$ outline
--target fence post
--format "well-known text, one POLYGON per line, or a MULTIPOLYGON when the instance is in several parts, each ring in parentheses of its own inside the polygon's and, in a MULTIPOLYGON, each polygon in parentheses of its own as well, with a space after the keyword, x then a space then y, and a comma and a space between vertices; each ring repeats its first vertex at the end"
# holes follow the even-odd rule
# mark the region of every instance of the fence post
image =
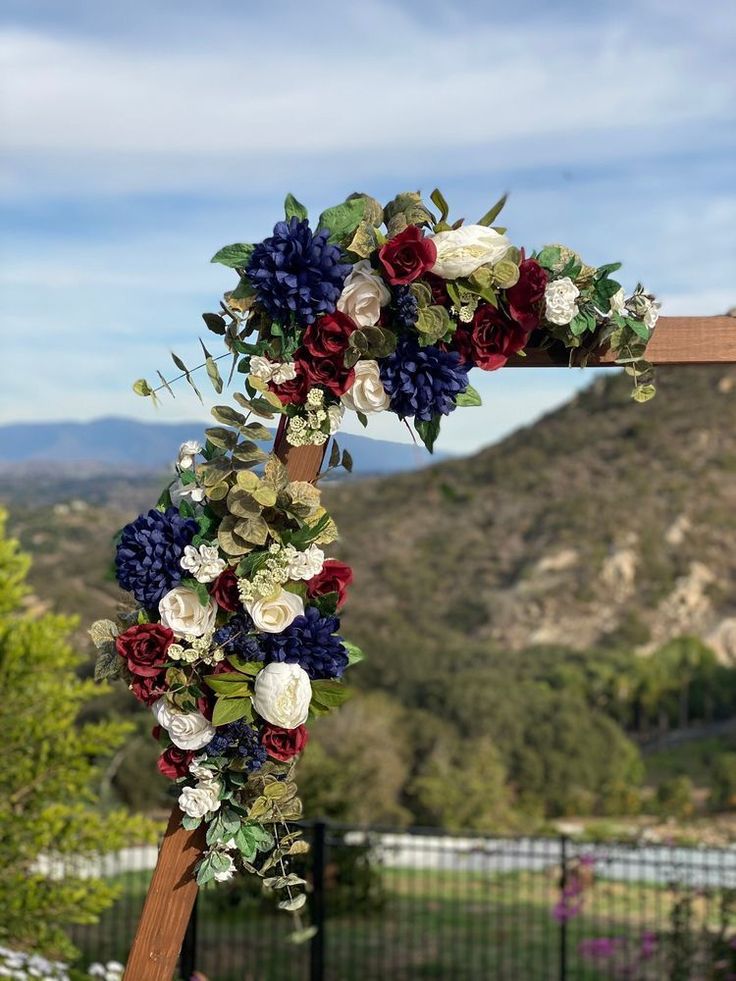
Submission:
POLYGON ((568 883, 568 871, 567 867, 568 857, 568 839, 567 835, 560 835, 560 879, 559 883, 562 914, 559 919, 560 925, 559 948, 559 981, 567 981, 567 946, 568 942, 567 929, 567 918, 565 911, 566 888, 568 883))
POLYGON ((190 981, 196 969, 197 953, 197 923, 199 894, 194 901, 181 949, 179 975, 186 981, 190 981))
POLYGON ((313 925, 317 929, 311 940, 310 951, 310 981, 324 981, 325 965, 325 927, 326 915, 325 892, 326 836, 327 825, 325 821, 316 821, 313 826, 312 849, 312 909, 313 925))

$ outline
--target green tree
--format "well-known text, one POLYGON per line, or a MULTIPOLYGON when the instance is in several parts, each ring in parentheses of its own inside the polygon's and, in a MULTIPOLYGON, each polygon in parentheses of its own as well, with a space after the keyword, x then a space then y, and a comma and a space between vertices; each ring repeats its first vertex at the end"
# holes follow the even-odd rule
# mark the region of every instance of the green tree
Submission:
POLYGON ((716 757, 713 767, 711 779, 711 791, 710 802, 713 809, 718 810, 732 810, 736 808, 736 752, 722 752, 716 757))
POLYGON ((96 797, 101 762, 116 750, 130 729, 125 723, 102 721, 78 726, 77 717, 81 707, 99 691, 93 682, 80 680, 76 672, 82 659, 66 642, 74 623, 71 619, 52 615, 33 616, 24 607, 29 560, 5 534, 6 514, 0 509, 0 730, 3 742, 0 758, 0 943, 63 957, 74 952, 63 930, 67 924, 90 922, 114 899, 114 889, 93 875, 95 855, 150 836, 151 826, 120 811, 102 812, 96 797))

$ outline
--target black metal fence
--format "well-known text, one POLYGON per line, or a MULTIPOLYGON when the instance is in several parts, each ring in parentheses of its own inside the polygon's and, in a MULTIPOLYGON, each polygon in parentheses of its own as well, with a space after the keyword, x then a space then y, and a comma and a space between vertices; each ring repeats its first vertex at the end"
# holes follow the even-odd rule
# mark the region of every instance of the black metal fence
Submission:
MULTIPOLYGON (((296 945, 288 939, 295 925, 255 883, 240 879, 201 891, 182 952, 180 976, 190 978, 195 969, 212 981, 383 981, 514 979, 619 979, 688 981, 692 979, 736 979, 736 848, 691 848, 650 844, 586 844, 563 837, 523 838, 447 834, 437 830, 383 831, 317 823, 309 827, 313 848, 304 859, 311 887, 310 914, 317 931, 308 942, 296 945)), ((124 852, 103 871, 120 885, 120 898, 98 924, 75 927, 72 938, 82 952, 82 963, 126 957, 156 854, 143 848, 124 852)))

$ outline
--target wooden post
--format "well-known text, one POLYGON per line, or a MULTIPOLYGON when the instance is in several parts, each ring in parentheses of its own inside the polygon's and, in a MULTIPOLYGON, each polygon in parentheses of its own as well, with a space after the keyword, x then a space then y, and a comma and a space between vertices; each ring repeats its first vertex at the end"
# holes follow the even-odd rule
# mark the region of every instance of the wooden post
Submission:
MULTIPOLYGON (((187 831, 180 826, 181 813, 178 807, 173 808, 127 962, 124 981, 172 981, 183 940, 197 893, 194 868, 204 849, 206 829, 204 825, 194 831, 187 831)), ((291 447, 285 440, 285 427, 283 418, 275 439, 274 451, 284 462, 292 480, 313 481, 319 473, 327 446, 291 447)))
MULTIPOLYGON (((181 829, 179 808, 174 807, 145 902, 126 968, 125 981, 171 981, 197 891, 193 869, 205 846, 203 827, 192 832, 181 829)), ((683 317, 661 318, 647 351, 647 357, 653 364, 670 365, 736 363, 736 317, 683 317)), ((292 480, 313 481, 319 473, 326 447, 291 447, 285 442, 283 418, 275 440, 275 453, 285 462, 292 480)), ((514 358, 508 364, 518 367, 550 367, 557 363, 548 352, 529 351, 527 358, 514 358)), ((612 357, 605 354, 597 359, 591 359, 589 365, 614 366, 612 357)))

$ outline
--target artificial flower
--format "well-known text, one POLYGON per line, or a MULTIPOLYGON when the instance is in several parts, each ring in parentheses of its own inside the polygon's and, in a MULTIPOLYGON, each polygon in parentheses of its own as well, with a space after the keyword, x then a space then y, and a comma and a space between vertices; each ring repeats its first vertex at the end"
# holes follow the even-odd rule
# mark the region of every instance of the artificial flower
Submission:
POLYGON ((304 606, 301 596, 281 588, 275 597, 263 597, 244 603, 256 629, 268 633, 279 633, 288 627, 296 617, 304 613, 304 606))
POLYGON ((307 327, 302 338, 302 346, 308 353, 311 359, 333 359, 344 355, 347 348, 350 336, 358 329, 356 323, 346 314, 337 310, 333 313, 320 317, 307 327))
POLYGON ((548 272, 534 259, 523 259, 518 266, 518 279, 515 284, 506 290, 506 299, 510 316, 514 320, 529 333, 538 328, 540 321, 542 309, 542 304, 548 279, 548 272))
POLYGON ((311 544, 306 549, 301 551, 291 546, 286 546, 285 552, 287 557, 286 574, 290 580, 309 580, 318 575, 322 568, 325 560, 324 552, 315 544, 311 544))
POLYGON ((221 790, 221 784, 217 781, 210 781, 205 783, 200 783, 194 787, 184 787, 178 799, 178 804, 183 813, 192 818, 203 818, 217 811, 221 805, 219 797, 221 790))
POLYGON ((281 727, 268 724, 263 728, 262 743, 269 756, 283 762, 287 762, 302 751, 308 743, 309 735, 306 726, 301 725, 293 729, 285 729, 281 727))
POLYGON ((310 679, 306 672, 297 664, 276 662, 267 665, 256 675, 252 700, 255 711, 267 722, 286 729, 294 729, 306 722, 312 695, 310 679))
POLYGON ((211 601, 203 606, 198 595, 193 589, 186 586, 177 586, 166 594, 159 603, 159 612, 161 623, 172 629, 177 636, 188 638, 202 637, 214 628, 217 611, 217 605, 211 601))
POLYGON ((266 751, 261 744, 258 731, 242 719, 237 721, 218 727, 215 735, 211 741, 205 748, 205 754, 209 757, 217 757, 226 756, 239 759, 246 772, 253 773, 261 769, 266 760, 266 751))
POLYGON ((353 572, 349 565, 334 559, 325 559, 321 572, 307 583, 307 595, 311 598, 315 598, 333 593, 337 593, 337 607, 344 605, 347 597, 347 588, 353 583, 353 572))
POLYGON ((167 689, 165 678, 165 672, 162 672, 155 676, 146 676, 136 675, 132 676, 128 688, 137 700, 148 706, 152 705, 164 695, 167 689))
POLYGON ((338 353, 330 357, 318 357, 314 356, 304 349, 300 349, 297 362, 307 381, 309 386, 322 386, 337 397, 343 395, 352 385, 355 375, 354 368, 345 366, 343 353, 338 353))
POLYGON ((203 714, 197 710, 186 712, 175 707, 165 698, 161 698, 152 706, 152 710, 158 724, 167 731, 171 740, 179 749, 188 750, 197 750, 202 748, 210 742, 215 733, 215 729, 203 714))
POLYGON ((261 356, 254 355, 250 358, 249 369, 249 375, 264 382, 272 382, 277 385, 293 380, 296 376, 296 369, 293 362, 278 363, 261 356))
POLYGON ((132 593, 137 602, 147 609, 155 609, 164 595, 181 581, 183 576, 180 561, 186 547, 198 531, 198 526, 195 520, 182 517, 174 507, 162 512, 153 508, 123 528, 116 552, 115 562, 117 579, 122 588, 132 593))
POLYGON ((530 334, 520 323, 504 314, 500 309, 490 304, 481 304, 475 312, 470 328, 460 326, 453 337, 453 348, 458 351, 467 365, 475 365, 486 371, 491 371, 503 367, 507 362, 510 356, 522 350, 528 342, 530 334))
POLYGON ((437 257, 437 250, 433 239, 424 237, 422 230, 415 225, 408 225, 404 230, 392 238, 379 249, 378 256, 390 284, 395 285, 411 283, 433 267, 437 257))
POLYGON ((269 382, 269 389, 278 396, 283 405, 294 404, 299 405, 304 403, 310 387, 310 379, 306 371, 306 365, 297 359, 294 363, 295 377, 282 383, 269 382))
POLYGON ((169 492, 172 503, 177 509, 184 500, 196 503, 201 503, 205 497, 205 490, 195 482, 185 483, 181 478, 177 478, 169 487, 169 492))
POLYGON ((180 470, 188 470, 193 468, 196 455, 202 451, 202 446, 197 440, 189 440, 181 444, 178 455, 177 461, 177 465, 180 470))
POLYGON ((394 321, 400 326, 408 330, 412 329, 416 324, 418 317, 419 307, 417 298, 411 290, 409 286, 403 285, 394 287, 393 296, 394 321))
POLYGON ((421 421, 429 421, 437 415, 446 415, 455 409, 455 398, 468 386, 468 367, 461 362, 460 355, 453 351, 446 351, 434 346, 420 347, 413 338, 405 337, 400 340, 395 352, 381 361, 380 374, 383 386, 390 399, 391 409, 402 418, 414 418, 421 421))
POLYGON ((389 397, 382 383, 378 363, 374 360, 361 360, 356 363, 354 370, 354 380, 350 388, 341 398, 342 404, 350 410, 367 414, 377 413, 388 409, 390 402, 389 397))
POLYGON ((229 612, 236 612, 241 606, 238 590, 238 580, 233 569, 227 566, 214 581, 210 590, 211 597, 220 608, 229 612))
POLYGON ((157 765, 158 770, 167 778, 173 780, 186 776, 189 771, 190 764, 194 755, 193 751, 180 749, 179 747, 172 745, 165 750, 162 755, 158 758, 157 765))
POLYGON ((180 563, 182 569, 190 573, 199 583, 209 583, 216 579, 226 568, 226 564, 220 556, 217 546, 209 546, 201 543, 198 547, 190 546, 185 547, 180 563))
POLYGON ((569 324, 579 312, 576 301, 580 294, 579 289, 569 277, 563 277, 552 281, 547 284, 544 295, 545 305, 545 317, 551 323, 563 326, 569 324))
POLYGON ((311 324, 319 315, 334 312, 345 279, 351 270, 350 264, 342 261, 342 253, 339 247, 329 242, 330 232, 326 228, 313 233, 306 219, 300 220, 295 215, 288 221, 281 221, 275 225, 272 236, 255 246, 246 268, 246 275, 255 290, 259 302, 276 322, 289 322, 292 317, 301 325, 311 324))
POLYGON ((305 670, 311 679, 330 678, 341 677, 348 664, 348 655, 342 639, 336 632, 339 627, 339 620, 333 616, 322 616, 316 607, 310 605, 301 616, 296 617, 288 627, 278 634, 270 634, 263 639, 263 647, 267 660, 274 662, 283 662, 297 664, 305 670))
POLYGON ((159 676, 167 660, 167 652, 174 639, 173 631, 164 625, 157 623, 145 623, 131 626, 116 637, 115 644, 118 654, 124 659, 131 674, 135 676, 153 678, 159 676))
POLYGON ((622 286, 610 297, 609 303, 610 305, 609 313, 612 315, 626 316, 625 294, 622 286))
POLYGON ((435 234, 431 240, 436 248, 436 260, 430 270, 434 275, 451 280, 469 276, 482 265, 493 264, 503 258, 512 246, 506 236, 485 225, 472 224, 435 234))
POLYGON ((226 853, 221 852, 226 859, 228 863, 225 867, 219 868, 212 874, 215 882, 224 882, 230 880, 236 872, 236 865, 232 856, 226 853))
POLYGON ((373 326, 377 324, 381 315, 381 309, 391 301, 391 293, 381 278, 373 269, 369 260, 362 259, 354 264, 351 272, 345 281, 342 292, 337 304, 337 310, 345 314, 359 327, 373 326))

